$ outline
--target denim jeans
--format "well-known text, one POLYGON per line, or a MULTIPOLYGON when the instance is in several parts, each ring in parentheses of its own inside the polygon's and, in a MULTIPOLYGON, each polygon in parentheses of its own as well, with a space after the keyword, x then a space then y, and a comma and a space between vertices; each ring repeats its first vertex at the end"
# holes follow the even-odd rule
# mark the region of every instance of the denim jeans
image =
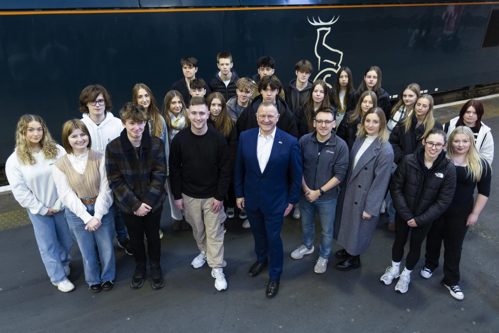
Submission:
POLYGON ((303 235, 303 242, 306 247, 309 248, 313 246, 315 238, 315 213, 317 210, 321 226, 321 240, 319 250, 319 256, 328 259, 331 252, 337 200, 333 199, 322 200, 319 197, 315 202, 311 203, 302 197, 300 201, 301 218, 303 235))
MULTIPOLYGON (((92 232, 85 230, 85 225, 83 221, 67 208, 66 211, 66 217, 69 227, 73 234, 78 244, 82 256, 84 268, 85 280, 89 286, 102 283, 108 281, 114 281, 116 270, 113 243, 113 239, 115 234, 114 225, 114 212, 112 208, 101 220, 102 225, 97 230, 92 232)), ((88 211, 92 216, 94 213, 94 204, 86 205, 88 211)))
POLYGON ((112 208, 114 222, 114 226, 116 233, 116 237, 119 242, 124 241, 128 239, 128 234, 124 220, 119 209, 114 202, 111 208, 112 208))
POLYGON ((28 214, 33 226, 35 237, 42 260, 48 275, 53 284, 57 284, 66 278, 64 267, 69 266, 70 260, 70 250, 73 244, 73 240, 64 215, 64 212, 60 212, 51 216, 32 214, 28 209, 28 214))

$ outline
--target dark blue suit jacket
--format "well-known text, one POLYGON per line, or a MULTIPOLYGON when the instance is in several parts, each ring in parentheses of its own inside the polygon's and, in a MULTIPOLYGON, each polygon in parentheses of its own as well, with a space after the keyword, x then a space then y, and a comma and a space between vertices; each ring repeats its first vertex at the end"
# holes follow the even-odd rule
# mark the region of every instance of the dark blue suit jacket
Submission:
POLYGON ((296 204, 300 198, 302 175, 302 166, 300 149, 296 138, 277 128, 269 160, 263 173, 260 170, 257 155, 257 143, 259 128, 254 128, 242 132, 240 136, 235 167, 235 194, 237 198, 244 197, 246 210, 259 210, 265 214, 283 214, 288 204, 296 204))

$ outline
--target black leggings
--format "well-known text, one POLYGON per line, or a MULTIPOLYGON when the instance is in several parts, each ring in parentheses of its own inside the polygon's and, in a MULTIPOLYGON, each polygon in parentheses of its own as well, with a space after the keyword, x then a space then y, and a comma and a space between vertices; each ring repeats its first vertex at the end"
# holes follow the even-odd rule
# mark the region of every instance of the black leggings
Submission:
POLYGON ((401 220, 399 216, 397 215, 395 223, 395 240, 392 249, 392 260, 395 262, 401 262, 404 254, 404 248, 410 233, 410 238, 409 251, 407 255, 405 266, 408 270, 413 270, 419 260, 422 244, 427 234, 431 227, 431 223, 413 228, 409 227, 406 221, 401 220))

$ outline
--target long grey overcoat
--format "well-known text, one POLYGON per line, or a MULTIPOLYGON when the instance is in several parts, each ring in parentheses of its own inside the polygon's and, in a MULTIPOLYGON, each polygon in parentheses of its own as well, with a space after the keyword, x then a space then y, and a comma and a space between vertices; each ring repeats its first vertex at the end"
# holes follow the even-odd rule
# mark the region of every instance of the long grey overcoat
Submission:
POLYGON ((387 142, 381 142, 378 137, 362 155, 353 169, 353 166, 355 157, 365 138, 357 138, 352 148, 350 156, 350 165, 346 182, 342 184, 343 186, 343 200, 339 231, 337 238, 337 242, 351 255, 359 255, 363 253, 369 245, 378 222, 379 218, 381 205, 386 193, 390 180, 394 157, 393 151, 391 145, 387 142), (373 217, 368 220, 362 220, 362 214, 364 210, 373 217))

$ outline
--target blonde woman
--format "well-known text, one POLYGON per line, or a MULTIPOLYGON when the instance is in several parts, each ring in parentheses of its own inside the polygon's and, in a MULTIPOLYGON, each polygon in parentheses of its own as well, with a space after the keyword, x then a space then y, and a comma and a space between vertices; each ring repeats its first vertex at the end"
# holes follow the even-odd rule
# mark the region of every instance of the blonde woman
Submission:
POLYGON ((476 224, 488 200, 491 184, 491 169, 485 158, 481 157, 475 145, 474 134, 472 130, 465 126, 458 126, 450 133, 447 154, 456 169, 457 184, 455 194, 449 207, 438 220, 434 222, 427 237, 426 248, 426 264, 419 274, 424 278, 429 279, 438 266, 442 242, 444 246, 444 276, 442 283, 449 291, 452 297, 458 300, 464 299, 464 294, 459 286, 460 276, 459 266, 461 257, 462 246, 468 228, 476 224), (478 193, 474 198, 475 188, 478 193))
POLYGON ((395 157, 395 163, 399 164, 403 156, 414 153, 418 147, 422 146, 422 140, 433 128, 442 129, 442 125, 440 123, 436 122, 433 113, 434 101, 432 96, 428 94, 424 94, 418 98, 414 107, 414 111, 409 114, 405 119, 395 127, 390 135, 389 141, 392 145, 395 157))
POLYGON ((393 162, 393 152, 388 140, 388 133, 386 127, 386 120, 384 112, 380 107, 369 109, 363 116, 358 131, 356 140, 350 152, 350 162, 347 177, 343 187, 341 216, 337 242, 344 248, 335 253, 335 257, 340 260, 336 265, 336 269, 344 271, 360 268, 360 255, 366 251, 372 238, 379 219, 381 205, 390 181, 391 169, 393 162))
POLYGON ((42 260, 52 284, 62 292, 71 292, 75 287, 68 278, 70 271, 70 257, 69 253, 73 242, 64 214, 62 205, 58 197, 55 184, 52 177, 52 168, 55 161, 65 154, 64 149, 54 142, 43 119, 39 115, 25 114, 19 119, 16 131, 16 149, 7 160, 5 169, 7 178, 15 198, 22 207, 26 208, 34 230, 35 237, 42 260))

